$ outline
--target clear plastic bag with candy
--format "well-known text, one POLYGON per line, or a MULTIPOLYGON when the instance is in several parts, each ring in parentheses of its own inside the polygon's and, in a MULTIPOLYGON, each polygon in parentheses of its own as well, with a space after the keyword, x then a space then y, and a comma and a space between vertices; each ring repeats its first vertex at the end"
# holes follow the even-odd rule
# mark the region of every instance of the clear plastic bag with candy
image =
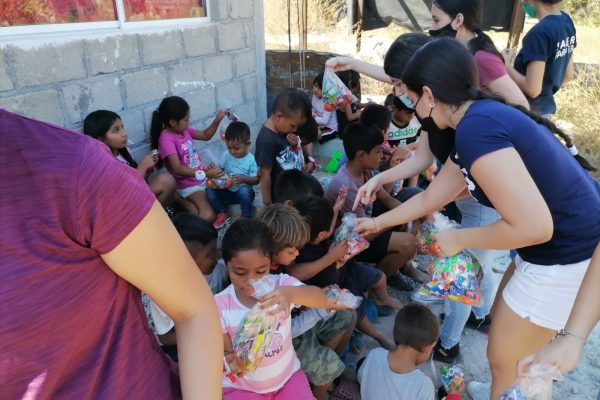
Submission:
POLYGON ((479 283, 482 277, 482 270, 478 260, 473 254, 466 250, 449 257, 440 257, 440 250, 433 238, 436 233, 456 227, 456 223, 439 213, 435 213, 433 222, 423 224, 417 236, 418 251, 438 257, 429 266, 430 279, 424 283, 420 290, 421 293, 433 295, 471 305, 479 304, 481 296, 479 283))
POLYGON ((354 230, 357 224, 357 218, 355 214, 351 213, 345 213, 342 219, 342 223, 335 233, 335 239, 336 243, 340 243, 345 240, 347 241, 348 245, 347 251, 344 257, 336 263, 336 267, 339 268, 343 266, 347 261, 369 247, 369 242, 354 230))
POLYGON ((213 179, 209 179, 207 182, 207 187, 213 189, 227 189, 231 187, 232 185, 232 179, 226 174, 224 174, 218 178, 213 179))
POLYGON ((530 367, 525 376, 521 377, 510 386, 499 398, 499 400, 552 400, 552 393, 553 381, 563 378, 557 367, 547 364, 535 364, 530 367))
POLYGON ((326 68, 324 72, 323 83, 322 88, 324 107, 325 110, 330 112, 335 110, 335 109, 343 107, 353 102, 357 102, 358 100, 334 72, 332 68, 326 68))
POLYGON ((464 389, 464 373, 460 367, 456 365, 452 364, 440 367, 439 372, 442 382, 447 393, 461 393, 464 389))
MULTIPOLYGON (((269 309, 260 309, 258 302, 245 316, 237 330, 232 343, 235 357, 239 370, 235 372, 246 374, 254 372, 260 364, 264 356, 265 351, 269 348, 272 336, 278 325, 278 317, 269 315, 269 309)), ((257 298, 261 298, 275 289, 275 279, 272 275, 268 275, 260 280, 254 280, 250 282, 254 289, 253 297, 257 298)))
POLYGON ((363 298, 359 296, 356 296, 346 289, 342 289, 335 285, 331 285, 327 287, 325 292, 326 296, 333 304, 345 306, 354 309, 358 308, 362 302, 363 298))

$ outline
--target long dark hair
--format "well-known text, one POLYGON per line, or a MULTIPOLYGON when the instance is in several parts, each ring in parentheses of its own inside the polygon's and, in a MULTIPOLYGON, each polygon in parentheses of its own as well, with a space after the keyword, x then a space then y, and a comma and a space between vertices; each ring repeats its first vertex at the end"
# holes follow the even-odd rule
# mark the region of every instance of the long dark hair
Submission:
MULTIPOLYGON (((471 54, 456 40, 448 38, 436 39, 418 50, 406 66, 402 78, 403 83, 412 91, 421 95, 423 86, 430 87, 436 98, 444 104, 457 107, 470 100, 491 99, 516 108, 539 124, 543 125, 552 133, 560 137, 565 143, 567 147, 573 147, 573 142, 569 135, 560 129, 549 120, 519 105, 508 104, 503 98, 483 92, 479 87, 477 70, 475 62, 471 54)), ((593 166, 578 153, 575 158, 586 170, 596 170, 593 166)))
POLYGON ((169 121, 173 120, 178 122, 186 116, 190 109, 189 105, 183 98, 176 96, 170 96, 162 100, 158 108, 153 112, 152 116, 150 133, 151 141, 151 145, 153 149, 157 149, 160 135, 163 129, 169 126, 169 121))
POLYGON ((473 55, 478 51, 486 51, 494 54, 498 56, 504 61, 503 57, 494 44, 490 37, 484 33, 481 27, 482 15, 483 9, 481 0, 434 0, 433 4, 451 17, 452 21, 458 14, 462 14, 464 18, 463 25, 468 29, 476 34, 476 37, 468 42, 468 47, 473 55))
MULTIPOLYGON (((102 142, 114 122, 122 119, 117 113, 107 110, 96 110, 85 117, 83 125, 83 133, 102 142)), ((126 147, 125 148, 116 150, 133 168, 137 168, 138 165, 129 152, 126 147)))
POLYGON ((384 70, 387 75, 393 78, 400 79, 406 65, 417 50, 427 43, 429 43, 432 39, 431 37, 422 33, 407 33, 401 35, 392 43, 385 56, 384 61, 384 70))

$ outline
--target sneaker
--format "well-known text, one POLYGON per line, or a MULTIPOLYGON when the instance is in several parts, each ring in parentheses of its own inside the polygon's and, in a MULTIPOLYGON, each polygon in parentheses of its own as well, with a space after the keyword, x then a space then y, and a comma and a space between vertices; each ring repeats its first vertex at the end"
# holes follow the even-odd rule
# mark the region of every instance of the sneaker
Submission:
POLYGON ((477 319, 474 313, 472 311, 465 325, 469 327, 483 333, 488 333, 490 328, 491 323, 491 319, 489 315, 487 315, 482 319, 477 319))
POLYGON ((443 303, 444 299, 440 297, 423 293, 418 290, 411 294, 411 297, 412 301, 421 303, 426 304, 430 304, 443 303))
POLYGON ((409 277, 399 272, 387 279, 387 285, 396 289, 400 291, 410 291, 414 290, 417 286, 415 282, 409 277))
POLYGON ((321 135, 318 141, 321 145, 337 137, 337 132, 329 128, 326 128, 321 130, 321 135))
POLYGON ((460 348, 459 343, 452 347, 448 349, 444 348, 442 344, 441 345, 441 340, 438 340, 433 350, 433 360, 440 361, 446 363, 453 363, 456 358, 460 353, 460 348))
POLYGON ((217 229, 219 229, 223 227, 229 218, 227 213, 218 213, 215 220, 213 223, 213 227, 217 229))
POLYGON ((467 392, 473 400, 489 400, 491 393, 491 383, 484 383, 473 381, 467 384, 467 392))

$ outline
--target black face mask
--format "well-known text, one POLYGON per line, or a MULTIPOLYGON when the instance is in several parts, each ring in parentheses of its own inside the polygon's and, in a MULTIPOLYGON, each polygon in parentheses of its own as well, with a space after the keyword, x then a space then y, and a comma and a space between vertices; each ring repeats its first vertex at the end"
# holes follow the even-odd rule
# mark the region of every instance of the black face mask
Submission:
POLYGON ((431 115, 432 115, 433 107, 430 108, 430 112, 428 116, 428 117, 423 118, 419 117, 418 113, 416 111, 416 107, 420 100, 422 96, 421 95, 414 105, 415 113, 415 115, 417 119, 421 125, 422 129, 427 132, 441 132, 441 131, 435 122, 431 115))
POLYGON ((457 33, 457 31, 453 29, 451 25, 452 21, 451 22, 444 26, 444 27, 434 30, 430 29, 428 34, 432 37, 448 37, 455 38, 457 33))

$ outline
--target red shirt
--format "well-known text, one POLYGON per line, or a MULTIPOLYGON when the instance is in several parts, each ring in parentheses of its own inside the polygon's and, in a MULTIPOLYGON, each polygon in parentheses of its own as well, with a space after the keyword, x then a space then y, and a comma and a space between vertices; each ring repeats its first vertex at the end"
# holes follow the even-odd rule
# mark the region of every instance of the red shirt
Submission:
POLYGON ((179 386, 174 366, 159 348, 147 325, 138 289, 119 277, 103 262, 100 255, 111 251, 135 228, 148 212, 155 199, 136 171, 116 160, 104 144, 86 136, 0 110, 0 385, 3 398, 54 399, 168 399, 178 397, 179 386))

